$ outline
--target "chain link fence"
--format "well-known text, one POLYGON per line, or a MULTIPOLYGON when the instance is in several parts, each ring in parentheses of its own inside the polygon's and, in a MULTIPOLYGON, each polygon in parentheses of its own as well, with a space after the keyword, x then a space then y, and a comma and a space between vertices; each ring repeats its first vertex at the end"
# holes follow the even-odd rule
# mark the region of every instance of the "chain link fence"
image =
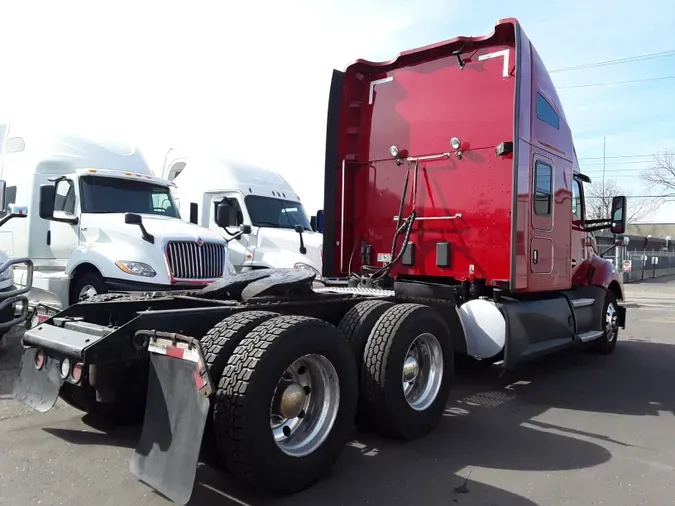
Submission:
POLYGON ((622 265, 618 267, 624 272, 624 282, 633 282, 653 278, 675 274, 675 252, 633 251, 623 253, 622 265))

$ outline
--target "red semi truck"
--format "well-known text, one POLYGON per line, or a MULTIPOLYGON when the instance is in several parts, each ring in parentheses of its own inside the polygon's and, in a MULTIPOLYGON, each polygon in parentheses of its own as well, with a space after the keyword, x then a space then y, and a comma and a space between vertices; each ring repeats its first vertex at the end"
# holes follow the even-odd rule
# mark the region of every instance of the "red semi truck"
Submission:
MULTIPOLYGON (((455 354, 463 354, 506 368, 563 348, 579 346, 598 353, 612 353, 625 318, 622 285, 613 264, 598 256, 593 230, 625 231, 626 198, 614 198, 610 220, 586 220, 584 213, 584 175, 580 173, 569 126, 546 68, 516 19, 504 19, 487 36, 458 38, 403 53, 387 63, 356 61, 343 72, 334 71, 329 103, 325 173, 323 288, 316 288, 313 272, 264 269, 221 279, 198 291, 101 295, 70 307, 24 333, 25 349, 15 389, 18 398, 42 412, 52 408, 58 397, 84 411, 111 418, 144 419, 142 435, 131 462, 132 474, 173 500, 185 504, 191 496, 198 459, 209 454, 242 482, 275 493, 293 493, 312 485, 330 470, 349 438, 354 422, 391 438, 416 439, 431 431, 443 413, 452 384, 455 354)), ((222 202, 216 211, 224 221, 233 210, 222 202)))

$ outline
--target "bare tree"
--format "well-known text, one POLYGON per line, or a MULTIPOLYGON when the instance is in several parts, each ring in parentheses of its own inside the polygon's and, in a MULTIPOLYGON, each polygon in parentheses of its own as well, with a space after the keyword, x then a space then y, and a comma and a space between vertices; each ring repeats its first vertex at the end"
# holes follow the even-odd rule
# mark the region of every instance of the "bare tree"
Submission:
POLYGON ((641 222, 648 218, 657 210, 663 199, 658 196, 653 197, 649 196, 631 197, 631 192, 623 189, 615 180, 609 180, 605 182, 603 189, 602 181, 592 184, 586 188, 586 215, 587 219, 607 219, 610 215, 612 199, 615 196, 623 195, 627 197, 627 224, 632 224, 641 222))
POLYGON ((652 165, 642 173, 642 177, 647 183, 650 188, 658 189, 662 191, 675 191, 675 153, 665 151, 661 154, 655 155, 652 165))

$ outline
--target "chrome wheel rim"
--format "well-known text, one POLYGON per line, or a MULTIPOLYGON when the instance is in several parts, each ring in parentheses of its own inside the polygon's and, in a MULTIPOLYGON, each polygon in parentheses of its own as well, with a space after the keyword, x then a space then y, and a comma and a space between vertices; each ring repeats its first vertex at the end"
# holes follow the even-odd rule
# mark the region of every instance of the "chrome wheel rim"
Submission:
POLYGON ((407 402, 411 408, 417 411, 422 411, 428 408, 436 399, 440 390, 444 371, 443 352, 439 341, 433 334, 425 333, 418 335, 409 348, 402 365, 402 381, 403 391, 407 402))
POLYGON ((96 289, 91 285, 84 285, 80 291, 78 299, 80 301, 88 299, 97 295, 98 293, 96 289))
POLYGON ((618 329, 618 315, 615 307, 613 303, 609 303, 607 309, 605 318, 606 330, 606 337, 609 342, 612 342, 616 337, 618 329))
POLYGON ((279 380, 272 399, 270 410, 270 425, 276 445, 286 454, 293 457, 303 457, 312 453, 325 441, 332 429, 338 414, 340 395, 339 378, 333 365, 324 355, 303 355, 290 365, 279 380))

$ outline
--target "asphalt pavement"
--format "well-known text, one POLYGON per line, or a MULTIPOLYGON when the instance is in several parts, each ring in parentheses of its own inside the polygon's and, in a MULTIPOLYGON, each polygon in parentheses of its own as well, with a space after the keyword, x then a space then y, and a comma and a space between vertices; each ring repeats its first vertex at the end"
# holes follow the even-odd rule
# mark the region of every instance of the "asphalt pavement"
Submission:
MULTIPOLYGON (((496 371, 461 366, 445 415, 432 435, 412 443, 398 443, 356 432, 329 478, 304 493, 281 499, 263 498, 237 486, 227 475, 201 465, 191 505, 255 506, 364 505, 384 506, 419 505, 516 506, 547 505, 675 505, 675 357, 675 277, 627 285, 628 322, 613 355, 599 357, 574 350, 549 357, 501 377, 496 371)), ((0 503, 16 506, 39 504, 166 505, 171 503, 131 477, 128 464, 141 427, 106 429, 60 401, 48 414, 38 414, 11 399, 11 387, 20 354, 19 335, 9 335, 5 349, 0 354, 0 503)))

